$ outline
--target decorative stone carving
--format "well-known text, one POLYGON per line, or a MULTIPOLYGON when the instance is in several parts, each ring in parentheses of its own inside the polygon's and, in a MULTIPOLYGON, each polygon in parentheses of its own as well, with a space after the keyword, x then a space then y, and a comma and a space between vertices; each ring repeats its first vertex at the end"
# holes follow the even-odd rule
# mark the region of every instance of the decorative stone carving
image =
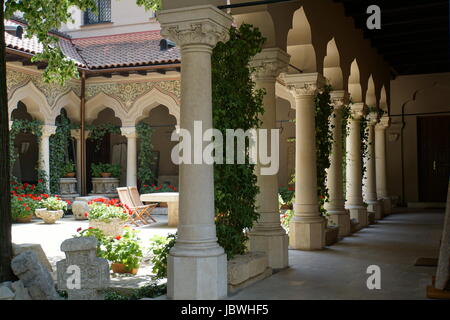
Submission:
POLYGON ((58 220, 62 218, 64 214, 64 211, 62 210, 39 210, 41 211, 36 211, 36 215, 37 217, 42 219, 47 224, 53 224, 58 220))
POLYGON ((279 74, 287 71, 290 59, 290 55, 283 51, 277 48, 272 48, 268 49, 265 49, 260 53, 255 56, 251 61, 250 66, 256 69, 254 75, 256 79, 261 80, 270 80, 275 81, 279 74))
POLYGON ((48 271, 39 261, 36 254, 31 251, 26 251, 15 257, 13 259, 11 263, 11 267, 15 275, 23 282, 24 286, 28 289, 29 293, 33 300, 57 300, 59 297, 55 289, 53 280, 51 275, 48 271))
POLYGON ((57 262, 57 270, 58 288, 61 290, 67 290, 69 300, 101 300, 104 298, 101 292, 109 287, 110 280, 109 265, 106 259, 96 257, 97 238, 91 237, 80 237, 66 240, 61 244, 61 250, 66 254, 66 259, 57 262), (80 279, 77 288, 76 281, 72 281, 73 277, 78 270, 80 279))
POLYGON ((331 103, 335 109, 339 109, 343 107, 349 103, 349 93, 343 90, 334 90, 330 92, 331 103))
POLYGON ((382 116, 377 124, 375 128, 378 129, 383 130, 387 129, 390 125, 391 122, 389 117, 387 116, 382 116))
POLYGON ((366 107, 364 103, 355 103, 351 105, 351 114, 353 118, 353 120, 360 120, 364 115, 364 111, 366 107))
POLYGON ((77 196, 77 187, 76 189, 77 179, 75 178, 60 178, 60 192, 61 196, 65 195, 64 196, 68 195, 73 196, 77 196))
POLYGON ((282 78, 284 81, 287 87, 295 98, 297 99, 305 97, 315 96, 320 89, 325 85, 325 80, 321 74, 317 73, 310 73, 306 74, 284 74, 282 78))
POLYGON ((136 127, 121 127, 121 134, 127 138, 128 139, 138 138, 137 137, 136 127))
POLYGON ((119 186, 120 182, 118 178, 92 178, 93 189, 91 195, 97 194, 101 195, 105 195, 109 197, 116 197, 117 195, 117 190, 116 190, 119 186))

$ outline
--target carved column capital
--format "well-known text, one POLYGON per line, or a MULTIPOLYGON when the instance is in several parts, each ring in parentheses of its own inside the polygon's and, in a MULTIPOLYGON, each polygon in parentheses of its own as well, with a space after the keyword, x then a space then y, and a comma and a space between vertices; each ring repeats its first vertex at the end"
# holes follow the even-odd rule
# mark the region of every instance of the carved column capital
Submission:
POLYGON ((366 105, 363 103, 355 103, 351 105, 351 114, 354 120, 359 120, 364 116, 364 112, 366 108, 366 105))
POLYGON ((307 73, 303 74, 284 74, 282 78, 293 96, 297 99, 301 99, 307 97, 315 96, 320 89, 322 89, 325 84, 325 79, 321 74, 317 73, 307 73))
POLYGON ((368 123, 369 125, 374 126, 378 123, 379 119, 379 115, 376 111, 372 111, 367 115, 368 123))
POLYGON ((81 138, 81 130, 79 129, 71 129, 71 137, 77 139, 75 140, 80 140, 81 138))
POLYGON ((50 137, 50 136, 55 134, 56 132, 56 126, 52 125, 43 125, 42 128, 42 137, 50 137))
POLYGON ((186 7, 178 9, 163 10, 158 13, 157 18, 161 25, 161 35, 173 41, 182 49, 190 46, 201 45, 210 47, 211 49, 219 42, 224 42, 228 40, 229 36, 229 28, 232 22, 232 17, 210 4, 205 6, 186 7))
POLYGON ((376 126, 376 129, 380 130, 384 130, 388 128, 390 126, 391 122, 389 117, 387 116, 382 116, 380 119, 380 120, 376 126))
POLYGON ((126 137, 128 139, 133 138, 137 138, 137 134, 136 129, 135 127, 122 127, 121 130, 122 135, 126 137))
POLYGON ((270 80, 275 81, 278 76, 283 72, 287 72, 290 59, 290 55, 278 48, 269 48, 267 49, 263 49, 261 53, 257 54, 250 63, 251 67, 255 68, 254 76, 258 80, 270 80))
POLYGON ((349 93, 343 90, 334 90, 330 92, 331 103, 335 109, 340 109, 349 103, 349 93))

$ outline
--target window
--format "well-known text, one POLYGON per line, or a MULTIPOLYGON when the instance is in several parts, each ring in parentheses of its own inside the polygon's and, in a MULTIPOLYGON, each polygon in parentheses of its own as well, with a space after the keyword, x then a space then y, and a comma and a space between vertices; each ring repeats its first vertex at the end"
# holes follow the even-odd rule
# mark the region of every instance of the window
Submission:
POLYGON ((90 10, 85 11, 84 14, 84 24, 86 25, 107 22, 111 22, 111 0, 95 0, 97 6, 98 12, 97 14, 96 14, 90 10))

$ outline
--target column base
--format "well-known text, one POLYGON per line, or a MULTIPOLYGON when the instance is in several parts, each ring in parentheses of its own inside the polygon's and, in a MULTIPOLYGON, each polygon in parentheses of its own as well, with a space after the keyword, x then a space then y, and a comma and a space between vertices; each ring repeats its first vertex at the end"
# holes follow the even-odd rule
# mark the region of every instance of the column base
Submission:
POLYGON ((374 200, 376 201, 366 201, 368 204, 367 211, 369 212, 373 212, 375 215, 375 219, 377 220, 381 220, 383 217, 383 206, 382 201, 378 200, 374 200))
POLYGON ((319 250, 325 248, 325 223, 326 223, 325 219, 321 217, 316 217, 318 218, 311 221, 297 221, 293 220, 290 224, 289 228, 290 232, 289 241, 291 249, 310 251, 308 250, 319 250))
POLYGON ((227 261, 226 254, 222 254, 217 256, 174 256, 169 253, 168 262, 168 270, 167 293, 168 299, 181 300, 215 300, 222 299, 227 297, 227 261))
POLYGON ((386 197, 386 198, 379 199, 382 201, 382 204, 384 216, 386 216, 392 213, 392 202, 391 198, 386 197))
POLYGON ((339 226, 339 237, 343 237, 347 236, 351 234, 351 228, 350 217, 349 213, 345 210, 343 211, 328 211, 329 215, 330 213, 329 219, 330 221, 339 226))
POLYGON ((250 251, 255 252, 265 252, 268 257, 268 265, 273 269, 282 269, 288 267, 288 250, 289 238, 284 229, 276 232, 268 232, 266 233, 262 231, 251 232, 249 235, 250 241, 250 251))
POLYGON ((361 229, 366 227, 370 224, 369 223, 368 213, 366 208, 362 206, 355 206, 353 207, 349 206, 348 208, 350 212, 350 217, 356 219, 356 220, 359 224, 359 228, 361 229))

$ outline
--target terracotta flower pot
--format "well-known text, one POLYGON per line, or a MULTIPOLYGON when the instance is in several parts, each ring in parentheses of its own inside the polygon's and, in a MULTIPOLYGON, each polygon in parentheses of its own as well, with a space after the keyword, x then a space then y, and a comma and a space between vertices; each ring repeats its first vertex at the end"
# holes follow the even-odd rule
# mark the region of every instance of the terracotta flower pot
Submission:
POLYGON ((71 178, 75 177, 75 173, 73 171, 72 173, 68 173, 64 176, 66 177, 70 177, 71 178))
POLYGON ((112 263, 111 268, 112 266, 112 270, 114 273, 118 273, 123 274, 127 273, 131 274, 136 275, 138 271, 138 268, 134 268, 130 271, 126 271, 125 266, 124 264, 120 263, 112 263))
POLYGON ((20 217, 16 218, 16 222, 21 223, 28 223, 32 221, 33 215, 31 212, 30 215, 26 217, 20 217))
POLYGON ((104 178, 106 178, 111 177, 111 173, 104 172, 100 174, 102 175, 101 176, 104 178))

